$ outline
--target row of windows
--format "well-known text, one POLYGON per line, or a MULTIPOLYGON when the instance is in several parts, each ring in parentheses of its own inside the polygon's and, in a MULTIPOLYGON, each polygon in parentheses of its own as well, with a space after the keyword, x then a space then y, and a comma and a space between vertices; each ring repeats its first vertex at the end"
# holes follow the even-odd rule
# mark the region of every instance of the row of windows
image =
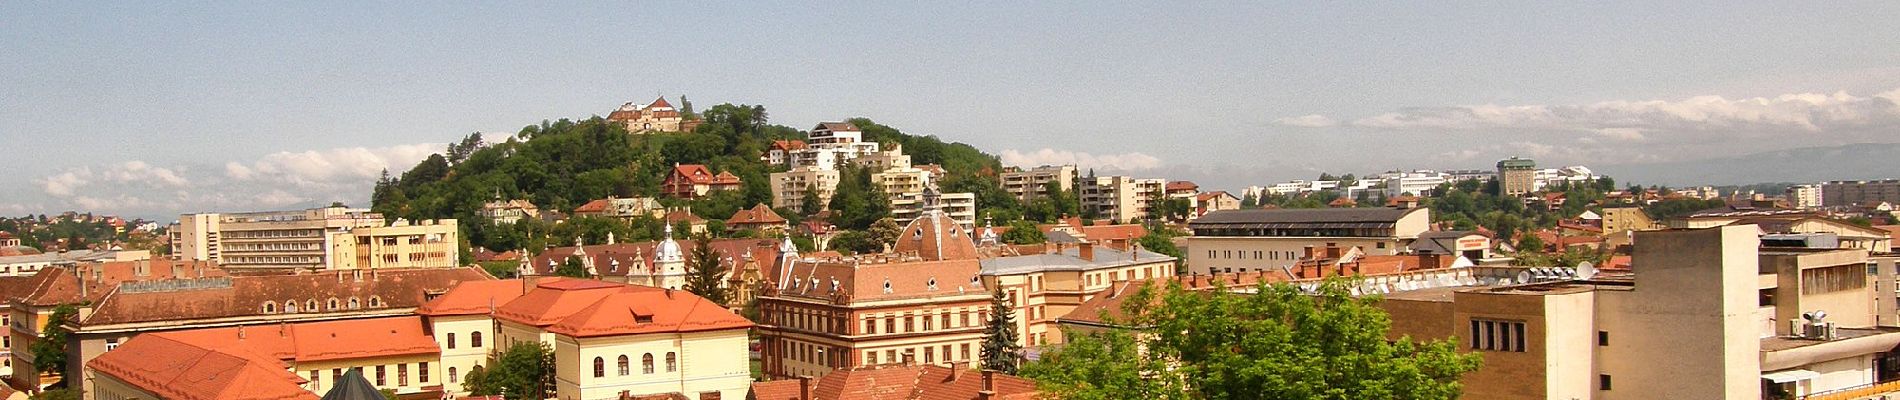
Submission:
POLYGON ((234 256, 230 257, 223 257, 223 261, 233 264, 316 264, 321 263, 321 257, 311 256, 234 256))
MULTIPOLYGON (((617 359, 617 367, 618 376, 627 376, 631 374, 629 359, 628 355, 620 355, 617 359)), ((655 374, 654 357, 652 353, 647 353, 642 356, 642 374, 655 374)), ((593 362, 593 377, 597 378, 606 377, 605 360, 601 357, 594 357, 593 362)), ((679 361, 676 352, 669 352, 665 354, 666 372, 677 372, 679 361)))
POLYGON ((1525 323, 1521 321, 1508 321, 1472 319, 1470 323, 1471 334, 1470 338, 1472 350, 1481 350, 1513 352, 1526 352, 1525 323))
MULTIPOLYGON (((469 334, 470 338, 470 347, 479 348, 483 346, 483 333, 480 331, 474 331, 469 334)), ((446 334, 446 348, 451 349, 457 348, 457 343, 456 334, 452 332, 446 334)))
POLYGON ((308 251, 321 250, 321 245, 317 243, 240 243, 225 246, 223 250, 230 251, 308 251))
MULTIPOLYGON (((316 299, 310 299, 303 302, 301 306, 294 300, 285 300, 281 306, 276 302, 266 302, 260 307, 263 314, 276 314, 280 310, 284 313, 313 312, 324 311, 338 311, 346 308, 352 310, 362 308, 362 302, 356 297, 347 298, 347 304, 336 298, 329 298, 326 303, 327 308, 319 309, 316 299)), ((378 308, 387 305, 377 296, 371 296, 368 300, 368 308, 378 308)))
POLYGON ((1293 251, 1264 251, 1256 250, 1251 252, 1244 250, 1239 251, 1231 250, 1207 250, 1207 257, 1211 259, 1233 259, 1237 258, 1242 259, 1269 260, 1298 260, 1298 253, 1293 251))
POLYGON ((223 238, 228 239, 263 239, 286 238, 312 238, 321 236, 321 230, 266 230, 262 231, 230 231, 224 232, 223 238))
POLYGON ((952 318, 953 311, 948 309, 938 310, 934 314, 928 311, 915 314, 909 313, 879 317, 866 316, 862 321, 863 327, 861 334, 868 335, 883 333, 887 334, 898 333, 901 321, 901 333, 926 332, 941 329, 967 328, 981 326, 986 316, 986 309, 973 308, 966 310, 960 309, 955 311, 956 318, 952 318), (975 316, 973 325, 972 318, 973 311, 975 316), (878 330, 881 324, 882 330, 878 330))
MULTIPOLYGON (((1084 278, 1089 286, 1098 286, 1123 280, 1123 272, 1126 272, 1126 278, 1131 280, 1135 279, 1149 279, 1158 276, 1168 276, 1173 274, 1168 266, 1161 266, 1157 275, 1155 267, 1151 266, 1136 270, 1130 269, 1125 271, 1119 270, 1086 274, 1084 278), (1140 272, 1138 278, 1136 272, 1140 272)), ((1032 284, 1032 292, 1039 288, 1032 284)))
MULTIPOLYGON (((952 357, 952 345, 930 346, 902 349, 911 354, 921 356, 922 363, 938 363, 937 358, 940 353, 944 362, 965 361, 972 360, 972 348, 970 343, 964 343, 957 346, 959 352, 957 357, 952 357)), ((882 351, 882 364, 894 364, 903 362, 899 349, 887 349, 882 351)), ((876 365, 880 364, 879 350, 868 350, 864 352, 865 358, 865 365, 876 365)))
MULTIPOLYGON (((376 387, 389 387, 389 365, 377 365, 373 367, 374 373, 373 382, 376 387)), ((396 387, 409 386, 409 364, 393 364, 396 375, 396 387)), ((417 375, 417 383, 422 384, 430 383, 430 362, 420 362, 415 364, 417 375)), ((314 391, 324 391, 321 370, 310 370, 308 374, 309 383, 314 391)), ((330 379, 332 383, 340 381, 344 373, 343 368, 331 369, 330 379)), ((455 368, 450 368, 449 372, 451 381, 455 379, 455 368)), ((353 367, 352 370, 361 372, 364 367, 353 367)))

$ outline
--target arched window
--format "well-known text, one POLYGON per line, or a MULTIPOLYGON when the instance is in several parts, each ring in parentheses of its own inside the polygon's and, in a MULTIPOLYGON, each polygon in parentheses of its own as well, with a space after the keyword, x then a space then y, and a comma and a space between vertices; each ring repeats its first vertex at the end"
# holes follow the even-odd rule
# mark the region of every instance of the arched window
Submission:
POLYGON ((654 373, 654 358, 651 353, 643 354, 643 374, 650 374, 654 373))
POLYGON ((372 296, 369 300, 369 307, 382 307, 383 303, 378 296, 372 296))
POLYGON ((456 349, 456 337, 455 333, 446 333, 446 339, 447 345, 445 346, 449 349, 456 349))
POLYGON ((267 314, 271 314, 276 312, 276 307, 275 303, 271 302, 265 302, 262 307, 262 313, 267 314))
POLYGON ((448 376, 447 379, 450 383, 454 383, 458 382, 457 367, 449 367, 447 371, 448 376))
POLYGON ((593 360, 593 377, 599 378, 605 376, 605 366, 603 358, 599 357, 595 357, 593 360))
POLYGON ((315 312, 319 311, 318 304, 315 299, 307 299, 305 305, 304 310, 307 312, 315 312))
POLYGON ((348 309, 356 309, 360 308, 359 298, 351 297, 353 298, 348 299, 348 309))
POLYGON ((471 332, 470 336, 471 342, 471 347, 479 348, 483 346, 482 337, 482 332, 477 331, 475 332, 471 332))
POLYGON ((288 300, 284 302, 284 313, 296 313, 298 310, 298 303, 293 300, 288 300))
POLYGON ((620 355, 618 358, 618 375, 622 376, 626 376, 630 374, 630 364, 629 357, 625 355, 620 355))
POLYGON ((333 311, 339 309, 340 304, 338 299, 334 298, 329 298, 327 301, 327 309, 333 311))
POLYGON ((672 352, 668 352, 665 359, 668 372, 677 372, 678 367, 678 363, 676 353, 672 352))

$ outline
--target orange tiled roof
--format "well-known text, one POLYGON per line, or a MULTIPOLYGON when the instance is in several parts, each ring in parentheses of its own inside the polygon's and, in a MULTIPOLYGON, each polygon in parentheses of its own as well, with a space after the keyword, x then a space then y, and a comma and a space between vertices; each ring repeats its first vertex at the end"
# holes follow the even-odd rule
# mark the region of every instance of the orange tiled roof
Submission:
POLYGON ((691 224, 699 224, 706 220, 698 216, 690 211, 690 209, 682 208, 670 212, 664 215, 663 220, 670 223, 672 222, 685 221, 691 224))
MULTIPOLYGON (((930 364, 926 365, 891 365, 840 370, 824 375, 813 382, 811 392, 813 400, 974 400, 980 398, 979 392, 983 390, 983 373, 975 371, 958 371, 948 367, 930 364)), ((998 373, 990 379, 995 398, 1031 398, 1036 392, 1034 380, 998 373)), ((799 380, 780 380, 754 383, 752 387, 755 398, 759 400, 795 400, 800 393, 799 380)))
POLYGON ((774 140, 771 146, 772 149, 785 150, 783 151, 797 150, 807 148, 807 142, 800 140, 774 140))
POLYGON ((610 207, 610 199, 596 199, 577 207, 573 211, 576 213, 597 213, 604 212, 610 207))
POLYGON ((534 326, 545 327, 561 321, 611 294, 629 285, 582 279, 554 279, 544 281, 531 290, 496 310, 494 315, 498 318, 534 326))
POLYGON ((842 131, 858 131, 859 128, 848 122, 822 122, 815 127, 814 130, 827 130, 835 132, 842 131))
POLYGON ((664 96, 661 96, 647 106, 647 108, 659 108, 663 107, 668 108, 674 107, 668 102, 664 96))
POLYGON ((1165 191, 1169 192, 1186 191, 1198 191, 1199 187, 1196 183, 1189 181, 1170 181, 1165 184, 1165 191))
POLYGON ((680 164, 675 166, 673 174, 668 180, 683 179, 694 184, 710 184, 713 182, 714 174, 710 172, 709 168, 701 164, 680 164))
POLYGON ((975 235, 971 232, 966 231, 957 223, 941 213, 928 213, 915 219, 902 229, 893 249, 895 253, 920 257, 925 260, 935 260, 976 259, 978 255, 974 246, 975 235))
POLYGON ((1080 231, 1090 240, 1130 240, 1139 238, 1147 235, 1148 231, 1145 227, 1139 224, 1120 224, 1118 225, 1096 225, 1080 227, 1080 231))
POLYGON ((281 361, 231 345, 208 346, 176 340, 163 333, 138 336, 87 363, 88 367, 167 399, 198 400, 291 400, 317 400, 319 396, 299 386, 306 381, 287 370, 288 366, 281 361))
MULTIPOLYGON (((600 245, 589 245, 578 248, 572 246, 551 248, 532 258, 529 265, 536 275, 553 275, 558 265, 582 249, 591 261, 592 274, 598 276, 626 276, 641 271, 650 271, 653 267, 651 261, 657 241, 600 245)), ((769 274, 777 269, 775 263, 778 256, 778 242, 767 239, 714 239, 712 243, 713 251, 721 255, 720 259, 732 270, 738 270, 739 265, 747 261, 760 262, 762 271, 769 274)), ((691 240, 676 241, 683 253, 689 253, 696 248, 698 242, 691 240)))
POLYGON ((55 266, 42 269, 34 275, 34 281, 27 292, 0 293, 9 297, 9 301, 17 301, 29 306, 48 306, 84 302, 98 302, 122 283, 204 277, 221 277, 226 275, 225 271, 216 267, 215 263, 200 261, 179 261, 159 259, 146 261, 123 261, 84 263, 68 266, 55 266), (139 265, 147 266, 144 276, 139 274, 139 265))
POLYGON ((620 289, 548 327, 549 332, 576 337, 592 337, 651 333, 692 332, 751 328, 753 323, 723 307, 686 291, 657 289, 626 284, 620 289))
POLYGON ((783 224, 788 222, 769 207, 761 203, 750 209, 745 209, 737 211, 726 223, 730 226, 735 225, 750 225, 783 224))
POLYGON ((416 310, 417 314, 430 316, 469 315, 487 314, 517 298, 523 293, 524 285, 521 279, 509 279, 505 280, 475 281, 460 283, 446 293, 422 305, 416 310))

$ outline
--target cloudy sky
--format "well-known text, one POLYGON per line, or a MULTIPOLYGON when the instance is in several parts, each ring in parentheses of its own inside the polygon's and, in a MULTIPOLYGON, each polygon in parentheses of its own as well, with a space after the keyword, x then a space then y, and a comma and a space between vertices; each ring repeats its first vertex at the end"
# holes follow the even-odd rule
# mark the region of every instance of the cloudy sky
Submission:
MULTIPOLYGON (((238 4, 233 7, 0 3, 0 188, 0 214, 88 210, 164 219, 181 212, 264 209, 341 201, 361 205, 381 169, 400 170, 469 132, 510 132, 544 119, 604 114, 622 102, 685 94, 703 108, 719 102, 766 104, 775 123, 798 126, 856 116, 979 146, 1015 164, 1071 162, 1098 169, 1193 180, 1221 190, 1316 175, 1321 171, 1369 173, 1399 168, 1483 168, 1508 155, 1535 157, 1541 165, 1629 165, 1731 157, 1771 150, 1900 140, 1900 2, 1670 2, 1338 4, 1098 3, 1047 5, 992 3, 624 4, 489 6, 462 4, 238 4)), ((1815 178, 1864 176, 1868 171, 1814 171, 1815 178)))

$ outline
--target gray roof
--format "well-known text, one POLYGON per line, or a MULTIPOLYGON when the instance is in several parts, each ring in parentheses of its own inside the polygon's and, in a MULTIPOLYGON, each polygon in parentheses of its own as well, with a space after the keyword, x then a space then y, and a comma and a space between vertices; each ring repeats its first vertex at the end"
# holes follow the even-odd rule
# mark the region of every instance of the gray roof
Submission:
POLYGON ((1135 256, 1131 257, 1129 252, 1104 246, 1093 246, 1094 261, 1083 260, 1079 255, 1079 248, 1071 247, 1063 250, 1056 254, 1039 254, 983 259, 979 261, 982 275, 1002 275, 1044 271, 1084 271, 1120 267, 1137 264, 1175 261, 1174 257, 1141 249, 1135 256))
POLYGON ((1429 231, 1420 234, 1412 246, 1415 251, 1428 252, 1435 254, 1457 254, 1453 249, 1456 239, 1477 234, 1472 231, 1429 231))
POLYGON ((1202 216, 1190 224, 1192 226, 1226 224, 1323 224, 1394 223, 1411 213, 1425 208, 1404 209, 1386 208, 1324 208, 1322 209, 1255 209, 1214 211, 1202 216))
POLYGON ((30 255, 10 256, 0 257, 0 264, 33 263, 43 262, 80 261, 88 261, 107 260, 115 258, 119 250, 78 250, 66 252, 50 252, 30 255))

